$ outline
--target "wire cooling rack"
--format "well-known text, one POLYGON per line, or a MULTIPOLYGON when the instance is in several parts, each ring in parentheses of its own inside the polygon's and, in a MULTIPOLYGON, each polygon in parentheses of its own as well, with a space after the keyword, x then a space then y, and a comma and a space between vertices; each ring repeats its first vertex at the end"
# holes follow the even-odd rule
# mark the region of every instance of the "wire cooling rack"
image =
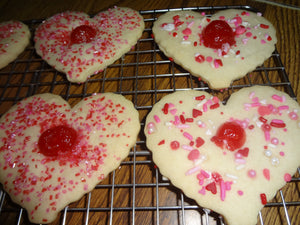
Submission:
MULTIPOLYGON (((33 46, 33 41, 18 58, 0 71, 0 112, 1 116, 10 106, 26 97, 40 93, 49 92, 61 95, 65 99, 72 105, 95 92, 113 92, 121 94, 132 101, 139 112, 143 130, 145 117, 155 103, 165 95, 174 91, 190 89, 203 90, 212 93, 225 101, 234 90, 254 85, 269 85, 286 92, 292 97, 296 99, 284 67, 281 62, 280 55, 276 50, 264 64, 240 80, 233 82, 229 89, 218 91, 210 90, 207 84, 196 78, 164 56, 155 43, 151 35, 151 27, 158 16, 170 10, 195 10, 209 15, 219 10, 234 8, 257 11, 249 6, 223 6, 221 7, 198 7, 174 9, 146 10, 139 12, 143 15, 146 26, 142 37, 134 48, 120 59, 103 71, 93 76, 86 82, 82 84, 72 84, 67 81, 64 74, 57 72, 37 55, 33 46)), ((141 131, 137 142, 124 162, 90 193, 86 194, 80 201, 71 204, 64 209, 53 224, 121 224, 177 225, 205 225, 224 224, 222 216, 207 209, 202 208, 193 201, 185 196, 167 180, 163 178, 151 159, 151 155, 145 144, 145 137, 141 131)), ((300 218, 300 170, 298 167, 297 173, 287 185, 279 191, 273 200, 265 206, 258 216, 258 224, 272 225, 277 224, 299 224, 300 218)), ((0 188, 0 224, 30 224, 27 218, 26 211, 13 203, 4 191, 0 188)), ((36 27, 40 24, 41 20, 26 21, 33 34, 36 27)))

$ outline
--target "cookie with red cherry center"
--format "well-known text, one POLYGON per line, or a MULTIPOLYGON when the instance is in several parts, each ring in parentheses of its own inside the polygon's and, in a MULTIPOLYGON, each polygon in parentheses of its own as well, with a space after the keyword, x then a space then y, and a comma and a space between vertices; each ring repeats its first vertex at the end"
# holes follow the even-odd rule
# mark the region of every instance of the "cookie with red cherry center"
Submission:
POLYGON ((7 22, 0 23, 0 69, 6 66, 11 62, 17 58, 25 49, 26 47, 29 43, 31 35, 30 31, 27 25, 19 21, 5 21, 7 22))
POLYGON ((143 17, 136 11, 129 8, 120 7, 116 7, 99 13, 92 18, 88 15, 82 12, 73 12, 69 11, 57 14, 44 21, 36 30, 34 39, 35 43, 35 48, 37 52, 46 62, 57 70, 66 74, 67 78, 71 82, 75 82, 80 83, 84 82, 92 75, 102 70, 114 62, 133 47, 141 36, 144 29, 144 24, 143 17))
POLYGON ((250 88, 244 88, 232 94, 227 103, 223 105, 218 98, 201 91, 180 91, 167 95, 154 105, 152 110, 147 116, 144 129, 147 147, 151 150, 154 162, 158 167, 162 175, 170 179, 172 183, 201 206, 210 209, 223 215, 228 225, 253 225, 257 223, 258 212, 267 202, 273 198, 277 191, 290 181, 300 163, 299 137, 300 133, 299 104, 286 94, 271 87, 255 86, 250 88))
POLYGON ((1 170, 0 181, 12 200, 27 210, 29 220, 34 223, 49 223, 55 220, 59 212, 70 203, 80 199, 85 193, 89 192, 113 170, 117 168, 123 159, 127 157, 131 148, 135 144, 140 127, 139 116, 131 101, 118 94, 107 93, 93 95, 82 100, 72 108, 66 101, 59 96, 52 94, 42 94, 33 96, 23 100, 16 104, 0 118, 0 166, 1 170))
POLYGON ((205 14, 193 11, 174 11, 168 12, 160 16, 154 24, 153 29, 154 38, 162 52, 167 56, 171 58, 194 76, 199 77, 209 85, 213 89, 221 89, 229 87, 232 82, 243 77, 249 72, 253 71, 257 67, 264 63, 265 60, 270 57, 275 48, 275 45, 277 41, 275 29, 272 24, 259 13, 255 13, 248 11, 231 9, 220 11, 210 17, 205 16, 205 14))

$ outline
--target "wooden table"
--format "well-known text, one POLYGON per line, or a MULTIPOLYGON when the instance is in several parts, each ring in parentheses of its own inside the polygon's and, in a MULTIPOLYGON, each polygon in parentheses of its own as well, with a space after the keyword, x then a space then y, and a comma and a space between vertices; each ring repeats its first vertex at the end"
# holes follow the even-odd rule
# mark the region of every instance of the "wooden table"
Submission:
MULTIPOLYGON (((39 93, 50 92, 61 95, 73 105, 77 103, 82 98, 95 92, 117 92, 132 100, 140 114, 140 118, 143 126, 145 117, 155 102, 165 95, 179 89, 199 88, 213 93, 222 99, 226 99, 234 90, 246 85, 259 84, 267 84, 282 88, 295 97, 300 103, 299 58, 299 35, 300 31, 299 22, 299 9, 300 5, 298 0, 276 0, 275 3, 288 4, 282 7, 275 4, 268 4, 257 1, 242 0, 238 1, 229 0, 221 1, 196 0, 192 1, 178 0, 151 1, 138 0, 132 1, 128 0, 114 1, 51 0, 47 1, 29 0, 24 3, 20 0, 1 0, 0 5, 0 22, 12 19, 26 21, 34 33, 34 28, 45 18, 66 10, 83 11, 92 15, 115 5, 120 6, 125 6, 140 10, 145 19, 146 28, 140 41, 131 51, 104 71, 94 76, 87 82, 81 85, 71 84, 66 80, 64 75, 56 71, 37 56, 33 48, 33 42, 17 60, 0 71, 0 114, 4 113, 14 104, 25 97, 39 93), (274 24, 278 35, 277 51, 271 59, 265 62, 263 69, 256 72, 257 76, 254 80, 249 76, 233 83, 233 87, 223 92, 217 92, 209 90, 207 85, 190 76, 185 70, 171 62, 164 55, 159 52, 151 36, 151 27, 155 17, 162 14, 155 9, 162 9, 188 7, 221 6, 230 6, 233 5, 247 5, 257 9, 274 24), (289 5, 295 5, 298 9, 289 8, 289 5), (289 79, 284 80, 285 76, 289 79)), ((152 224, 173 224, 204 224, 208 221, 212 224, 220 224, 222 220, 219 215, 202 209, 193 201, 189 199, 162 177, 152 162, 150 154, 145 145, 145 136, 141 133, 137 143, 121 167, 99 184, 94 191, 86 195, 79 201, 72 204, 65 209, 53 224, 152 224)), ((264 208, 261 213, 263 224, 288 224, 284 209, 286 209, 291 224, 300 224, 300 200, 299 193, 300 187, 299 170, 293 180, 278 193, 271 203, 264 208), (286 203, 284 206, 281 194, 283 195, 286 203)), ((11 202, 3 192, 0 196, 0 218, 1 224, 30 224, 27 219, 26 212, 11 202)), ((216 8, 200 9, 209 12, 214 12, 216 8)))

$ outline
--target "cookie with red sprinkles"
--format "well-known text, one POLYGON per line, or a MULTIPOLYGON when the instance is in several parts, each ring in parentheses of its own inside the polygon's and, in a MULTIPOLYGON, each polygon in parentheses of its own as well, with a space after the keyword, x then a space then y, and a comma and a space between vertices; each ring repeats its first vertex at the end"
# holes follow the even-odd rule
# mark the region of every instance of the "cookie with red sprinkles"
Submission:
POLYGON ((70 203, 79 200, 85 193, 89 192, 111 172, 118 167, 123 159, 127 157, 131 148, 136 142, 137 136, 140 129, 139 115, 131 102, 121 95, 111 93, 95 94, 85 98, 72 108, 64 99, 57 95, 47 93, 32 96, 21 101, 15 105, 0 118, 0 182, 13 201, 26 209, 30 221, 34 223, 49 223, 55 220, 59 212, 70 203))
POLYGON ((36 30, 34 39, 35 43, 35 48, 37 52, 46 62, 57 70, 66 74, 67 78, 70 82, 80 83, 84 82, 92 75, 102 70, 114 62, 133 47, 141 36, 144 29, 144 21, 142 16, 136 11, 132 9, 123 7, 115 7, 99 13, 92 18, 85 13, 68 11, 57 14, 45 20, 36 30))
POLYGON ((191 11, 170 11, 160 16, 154 24, 153 29, 154 38, 159 47, 166 56, 171 58, 178 64, 195 76, 200 77, 213 89, 221 89, 229 87, 232 81, 242 78, 249 72, 253 71, 257 67, 264 63, 265 60, 270 57, 275 48, 277 40, 276 35, 276 31, 273 25, 259 13, 242 10, 232 9, 220 11, 210 17, 202 13, 191 11))
POLYGON ((26 47, 29 43, 31 35, 30 31, 27 25, 19 21, 8 21, 0 23, 0 69, 6 66, 11 62, 15 60, 25 49, 26 47))
POLYGON ((300 132, 300 105, 285 93, 271 87, 261 86, 255 86, 234 92, 225 105, 216 97, 205 92, 192 90, 175 92, 164 97, 154 105, 152 110, 147 116, 144 130, 147 146, 152 153, 153 159, 162 175, 170 179, 171 183, 183 191, 185 195, 195 200, 201 207, 208 208, 223 215, 227 225, 253 225, 257 223, 257 215, 267 202, 271 200, 279 189, 289 182, 300 164, 300 142, 299 138, 300 132))

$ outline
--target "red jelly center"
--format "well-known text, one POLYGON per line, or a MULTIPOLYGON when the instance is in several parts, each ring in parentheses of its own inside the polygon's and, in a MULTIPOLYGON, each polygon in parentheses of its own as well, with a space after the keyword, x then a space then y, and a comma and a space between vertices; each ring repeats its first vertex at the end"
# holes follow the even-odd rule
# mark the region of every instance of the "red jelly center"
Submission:
POLYGON ((215 20, 211 22, 203 29, 202 34, 203 44, 207 47, 215 49, 221 49, 223 45, 224 44, 228 43, 230 46, 236 43, 234 33, 231 27, 225 21, 221 20, 215 20))
POLYGON ((244 144, 246 140, 246 134, 244 130, 238 123, 234 122, 225 122, 225 123, 221 125, 218 129, 216 135, 210 140, 212 141, 219 147, 223 149, 224 147, 229 150, 233 151, 242 147, 244 144))
POLYGON ((94 28, 88 25, 83 25, 76 27, 71 33, 71 43, 74 44, 88 43, 94 40, 95 37, 97 32, 96 31, 94 28))
POLYGON ((76 130, 68 126, 64 125, 60 125, 49 129, 43 132, 40 137, 38 143, 38 145, 40 152, 46 156, 56 156, 71 152, 72 148, 73 148, 77 141, 77 135, 78 137, 76 130))

